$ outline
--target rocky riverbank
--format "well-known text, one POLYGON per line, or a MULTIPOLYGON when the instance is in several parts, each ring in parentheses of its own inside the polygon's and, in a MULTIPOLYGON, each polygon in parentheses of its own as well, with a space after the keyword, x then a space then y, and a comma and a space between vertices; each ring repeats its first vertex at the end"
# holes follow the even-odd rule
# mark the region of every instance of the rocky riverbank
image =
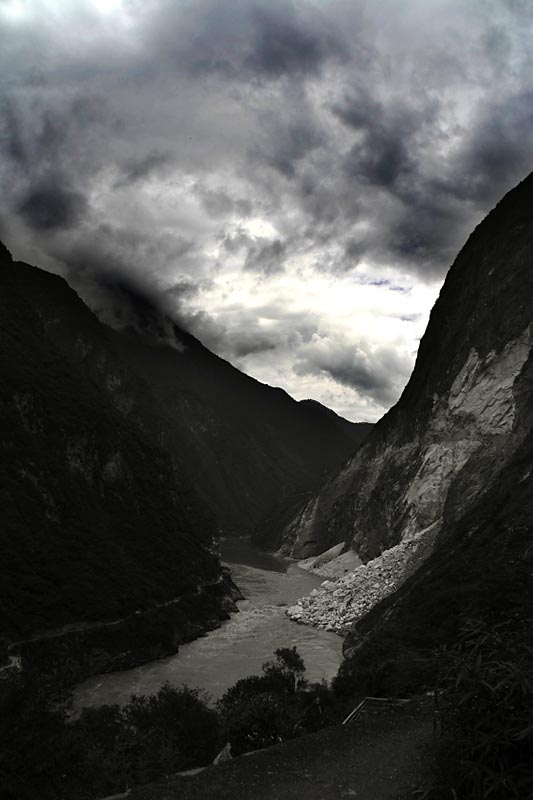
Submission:
POLYGON ((312 591, 310 596, 299 599, 296 604, 288 608, 286 612, 290 619, 298 623, 311 625, 344 635, 350 627, 385 598, 397 590, 431 553, 440 521, 419 533, 409 537, 371 561, 343 574, 350 555, 342 552, 342 546, 336 546, 340 551, 337 555, 334 548, 328 553, 335 556, 320 564, 320 558, 303 560, 299 566, 332 576, 342 575, 335 580, 325 580, 319 588, 312 591))

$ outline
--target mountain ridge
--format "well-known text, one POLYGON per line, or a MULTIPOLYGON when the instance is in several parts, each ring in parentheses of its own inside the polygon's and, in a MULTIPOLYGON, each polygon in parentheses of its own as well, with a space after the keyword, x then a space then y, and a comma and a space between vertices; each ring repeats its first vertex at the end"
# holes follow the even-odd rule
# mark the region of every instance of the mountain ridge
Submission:
MULTIPOLYGON (((189 476, 199 492, 199 503, 208 509, 216 531, 226 535, 250 535, 261 520, 283 496, 316 485, 326 470, 334 468, 352 453, 369 429, 369 424, 339 423, 313 405, 300 404, 281 389, 268 386, 241 372, 228 362, 212 353, 194 337, 168 321, 183 349, 177 350, 152 336, 142 337, 137 330, 131 328, 120 332, 106 325, 104 338, 94 322, 98 319, 79 298, 72 308, 68 283, 54 275, 55 291, 49 292, 47 273, 40 270, 38 282, 27 280, 30 267, 19 263, 20 276, 48 324, 55 339, 74 361, 84 361, 94 381, 102 381, 98 359, 119 361, 118 372, 113 362, 107 368, 113 372, 117 386, 112 390, 117 403, 128 404, 132 393, 140 395, 141 402, 129 410, 145 425, 158 419, 151 435, 161 438, 164 446, 182 457, 181 474, 189 476), (118 385, 124 363, 130 376, 136 376, 136 387, 118 385), (82 317, 85 326, 73 342, 70 330, 79 330, 82 317), (206 472, 210 477, 210 486, 203 485, 206 472), (59 307, 63 308, 63 320, 57 319, 59 307)), ((275 537, 269 533, 264 544, 275 545, 275 537)), ((131 296, 138 309, 139 299, 131 296)), ((140 311, 146 316, 146 304, 140 311)))

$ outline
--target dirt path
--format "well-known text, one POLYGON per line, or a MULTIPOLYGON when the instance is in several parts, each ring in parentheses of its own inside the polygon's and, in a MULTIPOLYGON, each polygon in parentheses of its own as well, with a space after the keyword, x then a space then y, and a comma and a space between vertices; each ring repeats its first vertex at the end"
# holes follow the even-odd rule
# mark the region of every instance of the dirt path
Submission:
POLYGON ((194 776, 172 778, 166 782, 136 790, 129 796, 130 800, 340 800, 345 797, 363 800, 403 800, 410 797, 412 791, 428 779, 425 751, 431 743, 433 725, 431 704, 424 701, 415 701, 406 705, 370 709, 355 724, 329 728, 314 734, 209 768, 194 776))

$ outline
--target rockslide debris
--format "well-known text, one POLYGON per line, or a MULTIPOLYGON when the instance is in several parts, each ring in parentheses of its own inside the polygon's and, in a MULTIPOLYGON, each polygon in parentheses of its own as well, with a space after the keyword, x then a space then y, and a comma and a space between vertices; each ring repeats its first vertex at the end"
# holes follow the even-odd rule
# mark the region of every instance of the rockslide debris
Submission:
MULTIPOLYGON (((344 636, 351 626, 381 601, 396 590, 419 566, 430 555, 440 523, 439 519, 426 529, 405 539, 395 546, 385 551, 382 555, 335 580, 325 580, 318 589, 314 589, 308 597, 300 598, 297 603, 286 610, 287 616, 294 621, 303 624, 313 625, 344 636)), ((300 563, 304 568, 310 566, 305 561, 300 563)), ((331 562, 328 572, 332 572, 333 562, 331 562)))

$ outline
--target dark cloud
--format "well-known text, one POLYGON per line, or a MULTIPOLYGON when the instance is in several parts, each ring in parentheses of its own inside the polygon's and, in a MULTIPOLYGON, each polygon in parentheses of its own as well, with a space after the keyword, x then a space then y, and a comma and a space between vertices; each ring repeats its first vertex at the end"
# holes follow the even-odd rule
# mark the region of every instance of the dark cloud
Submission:
POLYGON ((227 344, 233 356, 239 359, 253 354, 262 353, 266 351, 275 351, 280 342, 280 336, 275 334, 271 335, 258 331, 241 331, 238 334, 228 338, 227 344))
POLYGON ((263 244, 263 240, 255 240, 253 245, 248 250, 244 265, 244 269, 258 272, 264 275, 272 275, 283 271, 284 267, 284 260, 286 253, 286 244, 278 239, 263 244))
POLYGON ((174 158, 173 154, 169 152, 161 153, 154 152, 139 158, 133 158, 125 161, 121 166, 122 175, 116 183, 117 187, 127 186, 143 179, 155 172, 159 172, 163 169, 171 164, 174 158))
POLYGON ((256 7, 252 17, 256 41, 244 60, 244 64, 257 74, 276 78, 286 74, 292 77, 302 75, 316 73, 325 59, 333 56, 337 58, 344 53, 344 44, 328 30, 327 19, 300 18, 293 10, 292 4, 285 4, 280 13, 276 14, 273 7, 256 7))
MULTIPOLYGON (((85 139, 88 131, 106 122, 108 105, 102 97, 80 95, 73 98, 57 96, 47 97, 46 87, 32 87, 18 94, 13 90, 5 92, 0 119, 0 146, 4 154, 15 161, 27 174, 40 174, 49 169, 61 169, 65 171, 77 141, 85 139)), ((77 159, 73 166, 77 174, 91 168, 83 163, 83 159, 77 159)))
POLYGON ((354 145, 347 157, 345 164, 345 168, 349 177, 353 177, 361 181, 375 186, 388 187, 394 186, 400 178, 406 176, 413 170, 414 166, 404 142, 397 136, 384 133, 378 137, 371 135, 361 144, 354 145))
POLYGON ((177 16, 174 3, 162 3, 149 33, 150 40, 180 68, 193 75, 217 75, 224 78, 265 81, 274 80, 287 76, 294 79, 317 74, 327 59, 341 60, 347 58, 347 46, 341 33, 333 27, 326 15, 311 7, 286 0, 275 0, 267 4, 258 0, 247 2, 240 0, 228 6, 212 0, 197 0, 182 5, 181 14, 177 16))
POLYGON ((355 97, 348 98, 341 104, 334 105, 332 111, 342 122, 357 133, 358 139, 349 152, 344 163, 344 169, 349 177, 369 184, 394 190, 399 181, 413 176, 417 168, 415 157, 415 137, 419 135, 423 126, 431 123, 438 111, 438 103, 433 99, 422 97, 422 107, 419 98, 408 108, 396 102, 384 103, 375 99, 366 90, 360 90, 355 97))
POLYGON ((200 182, 194 188, 195 193, 202 203, 204 209, 210 217, 223 219, 232 214, 236 214, 242 217, 246 217, 250 215, 252 211, 252 204, 250 200, 242 198, 235 198, 222 189, 211 189, 200 182))
POLYGON ((165 295, 174 299, 178 298, 180 300, 184 298, 189 298, 197 296, 201 288, 206 289, 211 283, 205 281, 201 283, 197 283, 190 279, 184 277, 176 281, 164 291, 165 295))
POLYGON ((63 184, 61 177, 57 176, 49 176, 31 188, 21 199, 17 207, 17 211, 22 217, 27 225, 36 230, 45 232, 57 229, 70 228, 76 224, 87 209, 87 203, 83 194, 63 184))
POLYGON ((364 238, 359 239, 353 238, 349 238, 346 243, 344 251, 348 268, 359 263, 368 249, 368 244, 364 238))
POLYGON ((126 278, 122 279, 117 277, 114 281, 109 274, 104 280, 98 282, 95 288, 96 293, 92 299, 99 317, 116 329, 133 331, 148 337, 161 344, 170 346, 179 351, 186 350, 185 337, 182 331, 176 325, 176 320, 161 312, 158 307, 158 298, 156 293, 150 293, 144 285, 126 278))
POLYGON ((26 168, 28 161, 28 153, 25 144, 21 121, 17 113, 16 105, 10 97, 4 97, 3 106, 3 113, 0 119, 0 145, 4 154, 15 162, 21 167, 26 168))
POLYGON ((310 152, 323 144, 325 140, 324 133, 318 126, 316 120, 307 120, 288 124, 280 127, 279 122, 271 127, 269 138, 268 147, 262 149, 254 148, 250 151, 251 162, 258 159, 263 160, 286 178, 291 179, 295 177, 298 163, 303 161, 310 152))
POLYGON ((454 167, 445 184, 446 190, 456 197, 478 203, 494 203, 515 182, 526 175, 524 171, 533 164, 533 142, 531 134, 533 127, 533 92, 528 90, 489 103, 481 109, 473 124, 468 136, 464 138, 457 152, 454 167))

